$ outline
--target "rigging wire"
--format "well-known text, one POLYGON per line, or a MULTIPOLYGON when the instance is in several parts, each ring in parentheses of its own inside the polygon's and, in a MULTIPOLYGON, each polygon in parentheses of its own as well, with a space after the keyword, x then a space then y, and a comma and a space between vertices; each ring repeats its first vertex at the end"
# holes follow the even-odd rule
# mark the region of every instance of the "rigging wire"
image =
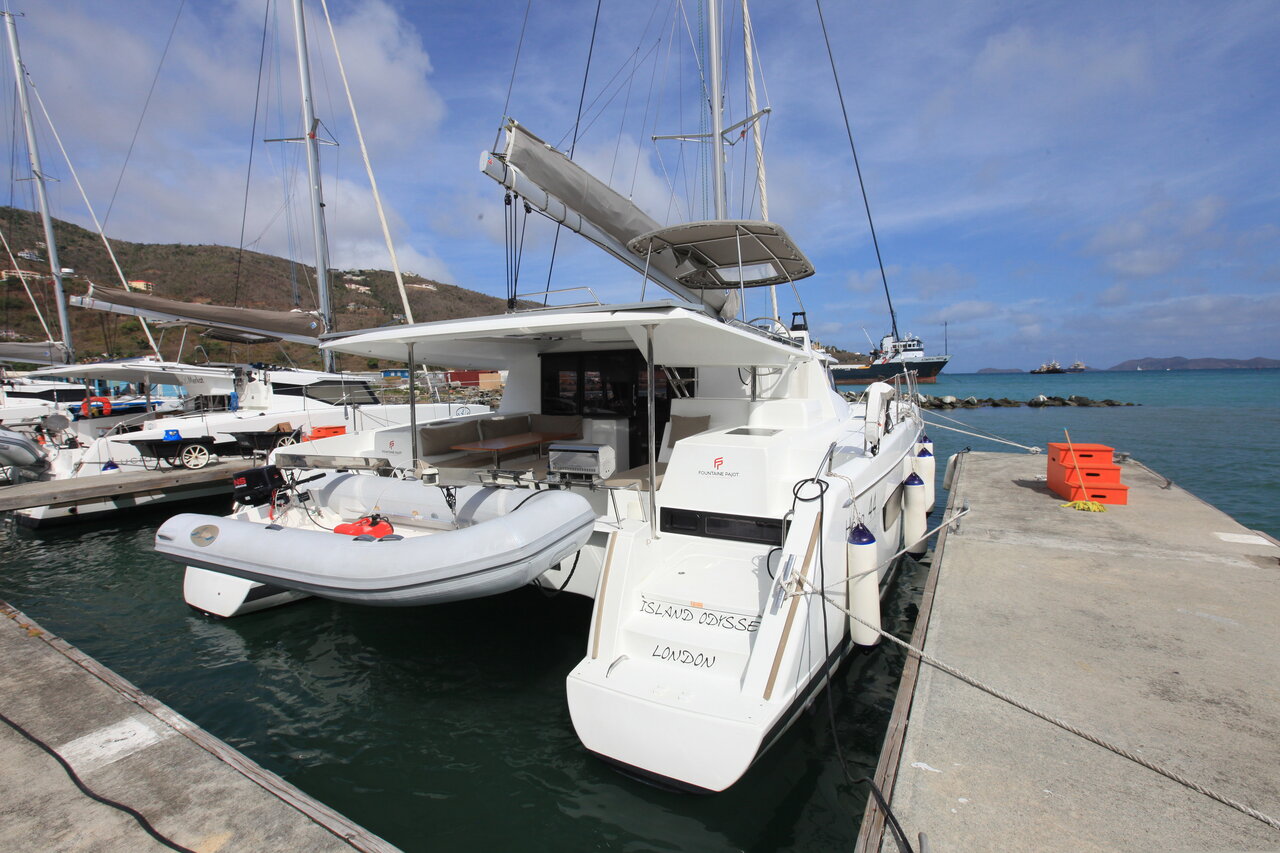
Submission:
MULTIPOLYGON (((33 307, 35 313, 46 336, 47 340, 52 341, 53 337, 50 329, 31 289, 25 276, 17 275, 33 307)), ((14 271, 20 274, 21 270, 3 230, 0 230, 0 240, 14 271)), ((5 300, 5 324, 8 328, 8 300, 5 300)))
MULTIPOLYGON (((629 85, 639 69, 639 65, 660 46, 662 40, 657 40, 646 53, 637 60, 636 65, 631 72, 604 102, 600 104, 600 99, 615 82, 628 63, 624 63, 603 88, 601 92, 587 107, 586 111, 590 117, 582 127, 580 135, 585 135, 603 115, 604 110, 612 103, 621 92, 623 85, 629 85)), ((634 56, 639 53, 639 46, 632 55, 634 56)))
POLYGON ((890 313, 892 329, 895 340, 899 334, 882 258, 873 222, 866 190, 862 175, 845 103, 843 96, 820 0, 815 0, 818 13, 845 126, 863 199, 874 248, 890 313))
POLYGON ((508 116, 508 111, 514 87, 514 83, 531 8, 532 0, 527 0, 526 6, 517 43, 509 84, 498 129, 491 150, 496 150, 501 140, 502 126, 508 116))
POLYGON ((257 125, 263 85, 263 78, 271 5, 267 4, 264 10, 263 30, 261 42, 257 84, 255 88, 255 99, 250 139, 248 165, 246 174, 242 215, 234 279, 233 296, 233 306, 238 306, 238 297, 245 245, 245 236, 254 151, 256 147, 257 125))
POLYGON ((405 313, 406 323, 413 324, 414 320, 397 254, 394 245, 375 176, 341 56, 335 32, 326 0, 321 0, 321 6, 325 16, 335 53, 336 61, 351 112, 352 120, 368 176, 378 216, 392 264, 394 276, 405 313))
MULTIPOLYGON (((39 91, 34 82, 28 81, 31 89, 77 189, 96 228, 124 290, 129 291, 130 287, 117 258, 92 206, 59 134, 44 103, 39 91)), ((158 345, 153 336, 147 320, 139 316, 138 320, 152 350, 158 358, 162 357, 158 345)))
MULTIPOLYGON (((569 153, 569 159, 572 160, 578 139, 584 101, 598 29, 599 17, 602 0, 597 0, 596 8, 586 64, 583 77, 578 106, 569 153)), ((544 306, 548 303, 552 277, 558 244, 558 240, 563 226, 557 223, 548 269, 546 288, 544 295, 544 306)))
POLYGON ((186 0, 181 0, 149 89, 140 115, 108 205, 103 218, 103 226, 108 222, 118 193, 129 163, 166 58, 172 43, 182 13, 185 7, 186 0))
MULTIPOLYGON (((655 57, 650 78, 649 92, 646 97, 645 105, 640 124, 642 138, 648 123, 650 107, 653 101, 654 89, 659 64, 658 57, 655 57)), ((638 145, 633 163, 631 180, 628 192, 629 197, 634 196, 635 189, 641 158, 641 152, 642 146, 638 145)), ((663 38, 661 29, 659 32, 659 41, 661 42, 663 38)), ((670 40, 668 40, 668 56, 670 51, 670 40)))

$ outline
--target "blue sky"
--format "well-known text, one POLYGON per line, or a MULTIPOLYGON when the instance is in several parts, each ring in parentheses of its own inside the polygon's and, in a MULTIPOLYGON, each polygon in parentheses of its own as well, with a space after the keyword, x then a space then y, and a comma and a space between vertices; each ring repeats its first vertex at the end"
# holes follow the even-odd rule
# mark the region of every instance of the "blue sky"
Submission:
MULTIPOLYGON (((953 372, 1081 359, 1100 367, 1142 356, 1280 357, 1280 206, 1276 140, 1280 138, 1280 7, 1273 2, 1047 3, 826 2, 826 15, 900 326, 940 352, 947 320, 953 372)), ((186 3, 158 78, 178 2, 35 0, 17 8, 24 59, 92 201, 110 236, 136 241, 239 244, 251 139, 297 135, 299 122, 290 12, 258 1, 186 3), (268 24, 268 69, 256 132, 252 126, 264 19, 268 24)), ((501 193, 476 167, 497 134, 526 3, 329 1, 403 267, 498 296, 505 292, 501 193)), ((857 350, 889 328, 878 270, 813 4, 757 2, 752 9, 766 104, 769 212, 812 258, 819 274, 797 285, 818 339, 857 350)), ((574 157, 664 222, 710 215, 682 198, 688 187, 700 198, 701 174, 678 174, 676 203, 668 181, 683 146, 649 141, 649 134, 698 130, 691 42, 697 35, 698 4, 603 1, 587 95, 589 124, 580 133, 574 157)), ((569 148, 595 8, 588 0, 534 0, 507 112, 546 140, 569 148)), ((323 151, 333 265, 343 267, 389 267, 318 2, 308 0, 318 113, 341 146, 323 151)), ((305 206, 284 201, 296 192, 297 147, 256 144, 245 241, 264 251, 310 258, 305 206)), ((634 299, 638 276, 567 232, 559 241, 552 287, 590 286, 604 299, 634 299)), ((42 145, 58 217, 91 224, 47 130, 42 145)), ((552 230, 535 217, 526 236, 522 281, 545 282, 552 230)), ((734 146, 730 168, 734 215, 759 216, 741 208, 744 145, 734 146)), ((731 122, 744 116, 741 81, 728 86, 731 122)), ((740 36, 734 31, 728 61, 740 62, 740 36)), ((11 184, 19 204, 30 189, 11 184)), ((766 312, 755 296, 751 316, 766 312)))

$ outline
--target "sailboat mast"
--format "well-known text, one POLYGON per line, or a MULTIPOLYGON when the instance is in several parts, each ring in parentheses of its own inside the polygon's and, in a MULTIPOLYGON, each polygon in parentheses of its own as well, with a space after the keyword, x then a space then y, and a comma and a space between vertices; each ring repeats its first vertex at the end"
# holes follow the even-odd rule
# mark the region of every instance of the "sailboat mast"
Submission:
POLYGON ((69 361, 74 361, 74 352, 62 276, 62 270, 57 250, 37 142, 29 105, 25 76, 20 54, 15 17, 11 12, 1 12, 5 18, 19 101, 24 121, 31 170, 36 189, 44 229, 46 248, 53 283, 60 328, 69 361))
MULTIPOLYGON (((318 294, 319 313, 327 329, 331 329, 333 321, 330 301, 328 273, 329 269, 329 256, 316 131, 318 126, 314 108, 304 14, 301 0, 293 0, 293 6, 299 70, 301 85, 304 128, 304 142, 306 147, 315 249, 316 283, 318 294)), ((334 367, 334 354, 328 350, 322 350, 325 369, 332 371, 334 367)))
MULTIPOLYGON (((769 220, 766 177, 762 133, 758 113, 753 56, 753 39, 748 0, 742 0, 744 55, 745 74, 747 85, 747 115, 756 117, 751 124, 756 163, 757 186, 760 199, 760 218, 765 221, 769 220)), ((769 285, 771 311, 774 319, 780 321, 776 285, 769 285)))
POLYGON ((725 158, 723 143, 723 105, 721 71, 721 56, 719 8, 718 0, 708 0, 709 37, 708 48, 708 60, 710 75, 710 105, 714 203, 715 207, 715 219, 726 219, 725 158))

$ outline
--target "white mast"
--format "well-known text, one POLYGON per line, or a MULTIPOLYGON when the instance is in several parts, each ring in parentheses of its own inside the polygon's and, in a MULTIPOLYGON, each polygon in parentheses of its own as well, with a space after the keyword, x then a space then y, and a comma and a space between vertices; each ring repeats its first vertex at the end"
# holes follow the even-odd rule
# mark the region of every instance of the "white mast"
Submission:
MULTIPOLYGON (((328 275, 329 257, 316 132, 318 122, 315 116, 311 86, 306 34, 302 0, 293 0, 299 71, 301 81, 304 130, 303 142, 306 146, 315 248, 316 282, 318 293, 319 312, 327 330, 332 328, 328 275)), ((322 350, 325 370, 333 371, 335 354, 330 350, 322 350)))
POLYGON ((719 4, 717 0, 708 0, 709 34, 709 54, 711 97, 710 109, 711 121, 711 140, 713 151, 713 187, 716 219, 726 219, 726 195, 724 179, 723 118, 723 105, 721 76, 719 4))
POLYGON ((20 106, 23 115, 31 170, 37 193, 45 236, 46 248, 53 282, 59 322, 69 361, 74 361, 74 353, 63 285, 62 270, 58 256, 40 158, 27 94, 25 74, 20 54, 15 18, 11 12, 0 12, 5 17, 20 106))

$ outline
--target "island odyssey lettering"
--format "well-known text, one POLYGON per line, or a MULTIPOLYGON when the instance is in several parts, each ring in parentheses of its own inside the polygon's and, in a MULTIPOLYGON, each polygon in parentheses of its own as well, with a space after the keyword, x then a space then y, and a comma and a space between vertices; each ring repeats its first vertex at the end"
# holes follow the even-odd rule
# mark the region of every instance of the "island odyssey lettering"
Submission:
POLYGON ((699 625, 707 625, 735 631, 756 632, 759 627, 762 616, 746 616, 701 608, 695 609, 688 606, 668 604, 648 599, 642 596, 640 610, 642 612, 681 622, 695 622, 699 625))

